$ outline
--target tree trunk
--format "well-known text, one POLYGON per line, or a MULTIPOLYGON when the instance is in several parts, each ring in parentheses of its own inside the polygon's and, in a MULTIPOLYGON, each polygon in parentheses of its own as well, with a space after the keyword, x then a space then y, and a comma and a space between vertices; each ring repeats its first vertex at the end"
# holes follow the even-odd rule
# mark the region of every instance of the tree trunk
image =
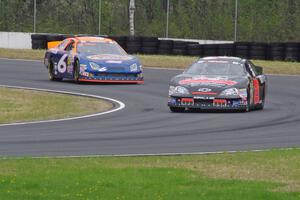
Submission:
POLYGON ((129 7, 129 24, 130 32, 130 36, 134 36, 135 32, 134 31, 134 20, 135 4, 135 0, 130 0, 129 7))

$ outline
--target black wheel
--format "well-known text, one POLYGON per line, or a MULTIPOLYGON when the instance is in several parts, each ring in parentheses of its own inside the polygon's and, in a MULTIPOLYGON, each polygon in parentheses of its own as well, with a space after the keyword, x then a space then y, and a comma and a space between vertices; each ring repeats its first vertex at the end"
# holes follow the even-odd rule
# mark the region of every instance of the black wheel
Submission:
POLYGON ((74 80, 77 84, 78 83, 80 82, 79 77, 80 68, 79 67, 79 62, 77 59, 74 66, 74 80))
POLYGON ((177 107, 169 107, 172 112, 184 112, 185 110, 185 108, 177 107))
POLYGON ((263 110, 265 102, 264 104, 264 101, 266 100, 263 99, 261 104, 260 104, 256 106, 256 110, 263 110))
POLYGON ((55 77, 54 66, 52 62, 50 61, 49 60, 48 69, 49 80, 54 81, 60 81, 64 78, 59 78, 55 77))
POLYGON ((247 103, 246 107, 244 111, 247 112, 249 112, 251 110, 250 97, 250 89, 248 86, 247 93, 247 103))

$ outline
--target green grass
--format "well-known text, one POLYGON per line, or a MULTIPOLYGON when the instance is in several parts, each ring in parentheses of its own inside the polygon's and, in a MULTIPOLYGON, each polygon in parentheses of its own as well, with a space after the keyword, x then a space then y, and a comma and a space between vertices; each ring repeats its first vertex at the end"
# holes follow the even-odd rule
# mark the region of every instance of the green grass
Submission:
POLYGON ((10 49, 0 48, 0 57, 4 58, 19 59, 26 59, 37 60, 41 60, 44 58, 45 50, 37 50, 19 49, 10 49))
POLYGON ((243 199, 264 200, 268 199, 277 200, 300 199, 300 163, 299 159, 300 153, 299 149, 291 150, 275 150, 263 152, 249 152, 230 154, 226 153, 222 154, 182 156, 132 157, 110 157, 88 158, 46 158, 32 159, 28 158, 20 159, 9 158, 0 160, 0 197, 7 200, 14 199, 98 199, 126 199, 130 200, 155 199, 178 199, 182 200, 203 199, 208 200, 212 199, 237 200, 243 199))
MULTIPOLYGON (((155 67, 170 68, 185 69, 189 65, 195 61, 198 57, 184 56, 176 56, 154 55, 137 55, 145 67, 155 67)), ((298 62, 271 61, 253 60, 255 64, 263 67, 265 73, 270 74, 281 74, 300 75, 300 63, 298 62)), ((43 59, 45 50, 26 50, 10 49, 6 49, 0 48, 0 57, 5 58, 13 58, 26 59, 41 60, 43 59)))
POLYGON ((84 97, 80 97, 69 95, 58 94, 26 90, 16 89, 11 89, 0 87, 0 123, 22 122, 29 121, 63 118, 77 116, 99 112, 108 110, 112 108, 112 104, 106 101, 84 97))

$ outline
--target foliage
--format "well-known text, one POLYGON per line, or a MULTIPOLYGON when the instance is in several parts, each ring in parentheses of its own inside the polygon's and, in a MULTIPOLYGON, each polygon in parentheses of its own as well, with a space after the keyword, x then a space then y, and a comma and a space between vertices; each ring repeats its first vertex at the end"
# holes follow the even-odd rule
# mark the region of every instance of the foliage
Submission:
MULTIPOLYGON (((300 35, 300 0, 238 0, 238 40, 243 41, 255 41, 274 42, 299 41, 300 35)), ((170 8, 169 37, 180 38, 210 39, 223 40, 233 40, 234 34, 235 0, 170 0, 170 8)), ((98 34, 99 12, 98 14, 99 0, 59 0, 53 1, 37 0, 37 32, 98 34)), ((166 22, 167 0, 135 0, 136 4, 135 21, 136 35, 165 37, 166 22)), ((31 32, 33 29, 33 0, 0 0, 0 31, 10 31, 31 32)), ((114 35, 128 35, 129 30, 128 23, 128 10, 129 0, 101 0, 102 13, 101 14, 101 34, 114 35)))

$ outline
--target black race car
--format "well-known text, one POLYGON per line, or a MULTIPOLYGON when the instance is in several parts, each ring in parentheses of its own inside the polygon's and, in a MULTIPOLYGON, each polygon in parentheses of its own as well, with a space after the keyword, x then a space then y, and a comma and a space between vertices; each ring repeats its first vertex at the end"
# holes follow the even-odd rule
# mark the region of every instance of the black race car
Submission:
POLYGON ((267 82, 267 78, 263 73, 262 67, 256 66, 250 61, 245 59, 234 57, 204 57, 195 62, 185 71, 181 74, 176 76, 171 79, 169 90, 169 95, 168 106, 172 112, 180 112, 193 109, 208 110, 232 110, 249 111, 253 109, 264 109, 267 82))

